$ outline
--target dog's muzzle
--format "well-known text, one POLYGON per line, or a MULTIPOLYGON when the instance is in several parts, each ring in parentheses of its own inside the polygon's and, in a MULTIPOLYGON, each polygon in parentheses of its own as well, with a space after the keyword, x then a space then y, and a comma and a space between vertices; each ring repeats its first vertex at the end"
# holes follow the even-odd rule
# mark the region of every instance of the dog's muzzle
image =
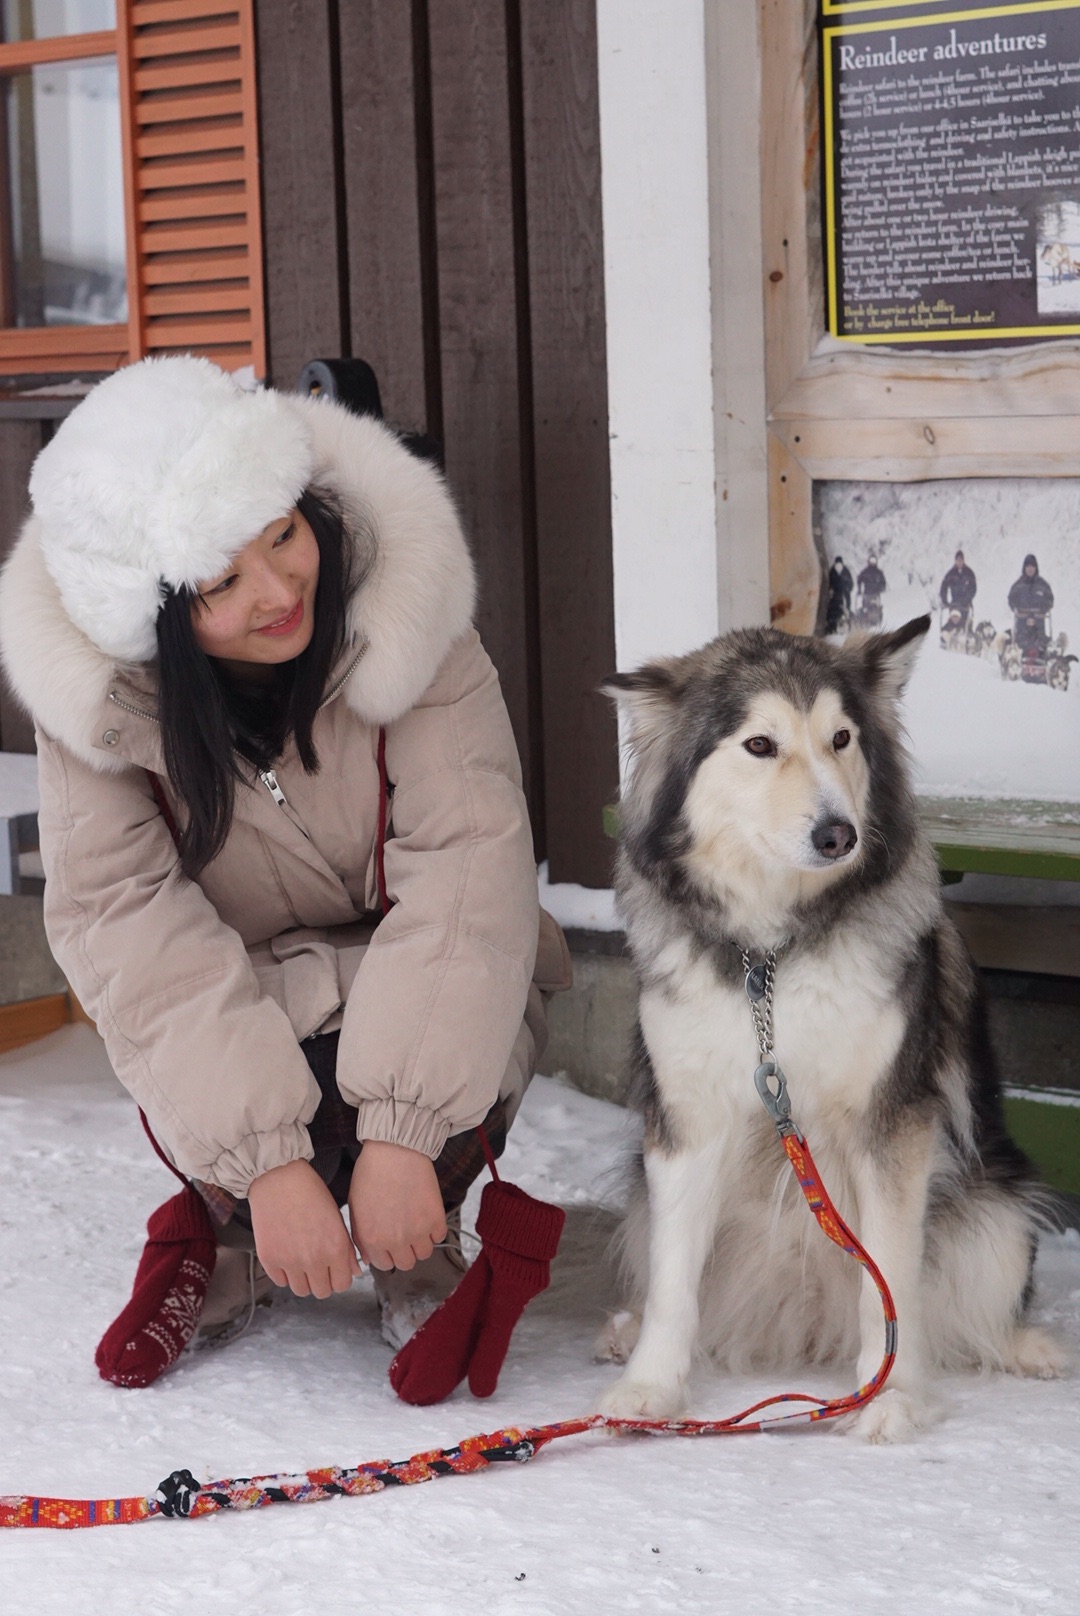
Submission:
POLYGON ((847 820, 820 820, 814 827, 811 833, 811 842, 816 852, 822 857, 828 860, 839 860, 852 852, 858 841, 858 835, 853 825, 847 820))

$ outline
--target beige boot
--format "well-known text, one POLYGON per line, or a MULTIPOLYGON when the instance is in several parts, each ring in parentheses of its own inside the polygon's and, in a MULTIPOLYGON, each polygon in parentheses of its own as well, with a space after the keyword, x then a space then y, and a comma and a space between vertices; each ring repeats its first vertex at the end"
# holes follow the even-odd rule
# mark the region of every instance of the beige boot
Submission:
POLYGON ((456 1287, 469 1266, 462 1254, 460 1208, 447 1215, 447 1238, 425 1261, 418 1263, 410 1270, 371 1270, 381 1315, 381 1335, 394 1350, 400 1349, 456 1287))
POLYGON ((275 1287, 256 1256, 252 1234, 240 1224, 231 1224, 219 1232, 215 1265, 195 1335, 189 1347, 194 1350, 208 1346, 226 1345, 247 1328, 257 1306, 270 1306, 275 1287))

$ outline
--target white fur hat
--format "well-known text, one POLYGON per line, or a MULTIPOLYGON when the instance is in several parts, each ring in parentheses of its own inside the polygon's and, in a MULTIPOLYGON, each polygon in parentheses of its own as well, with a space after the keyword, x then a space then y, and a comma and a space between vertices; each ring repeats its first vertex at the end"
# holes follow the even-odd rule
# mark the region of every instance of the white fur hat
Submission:
POLYGON ((214 578, 253 537, 292 508, 311 476, 315 457, 302 413, 272 390, 244 391, 231 376, 203 357, 179 356, 148 359, 124 368, 97 385, 64 422, 34 463, 29 485, 34 511, 42 526, 42 554, 70 618, 100 649, 122 661, 145 662, 156 655, 155 625, 166 587, 195 586, 214 578))

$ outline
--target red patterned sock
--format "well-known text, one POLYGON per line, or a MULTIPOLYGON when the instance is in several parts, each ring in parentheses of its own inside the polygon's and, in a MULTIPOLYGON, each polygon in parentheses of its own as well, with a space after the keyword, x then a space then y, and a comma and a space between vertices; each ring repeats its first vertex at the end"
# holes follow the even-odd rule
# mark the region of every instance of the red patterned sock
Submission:
POLYGON ((101 1377, 119 1386, 143 1388, 151 1384, 178 1357, 197 1327, 216 1259, 216 1238, 204 1202, 194 1189, 187 1187, 154 1211, 147 1225, 148 1238, 136 1273, 131 1299, 104 1335, 94 1356, 101 1377))
POLYGON ((402 1348, 390 1365, 390 1383, 404 1401, 424 1405, 445 1399, 468 1373, 470 1388, 480 1398, 493 1394, 514 1326, 529 1300, 546 1287, 566 1215, 561 1208, 534 1199, 516 1186, 499 1181, 485 1186, 476 1229, 482 1240, 481 1253, 455 1291, 402 1348))

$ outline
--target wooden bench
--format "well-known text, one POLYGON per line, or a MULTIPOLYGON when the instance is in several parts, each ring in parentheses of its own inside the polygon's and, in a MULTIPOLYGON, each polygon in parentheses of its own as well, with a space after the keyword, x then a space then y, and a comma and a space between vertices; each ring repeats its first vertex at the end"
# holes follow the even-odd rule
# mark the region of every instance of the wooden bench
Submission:
POLYGON ((920 797, 921 817, 937 853, 944 880, 959 880, 966 872, 1055 880, 1080 880, 1080 809, 1069 805, 1022 799, 975 799, 920 797))
MULTIPOLYGON (((1080 808, 1035 800, 922 798, 920 802, 923 821, 932 839, 945 883, 959 882, 965 874, 989 874, 1059 881, 1080 881, 1080 808)), ((1005 1089, 1005 1112, 1011 1134, 1037 1164, 1044 1179, 1052 1188, 1080 1198, 1080 1079, 1069 1089, 1010 1083, 1005 1089)), ((1051 928, 1039 917, 1030 929, 1026 947, 1037 955, 1056 955, 1061 948, 1075 955, 1075 931, 1080 909, 1059 910, 1051 928)), ((978 955, 977 936, 971 933, 979 912, 973 904, 967 907, 964 929, 969 944, 978 955)), ((1030 911, 1018 914, 1010 929, 1020 930, 1030 911)), ((1051 972, 1061 973, 1061 959, 1044 960, 1051 972)))

